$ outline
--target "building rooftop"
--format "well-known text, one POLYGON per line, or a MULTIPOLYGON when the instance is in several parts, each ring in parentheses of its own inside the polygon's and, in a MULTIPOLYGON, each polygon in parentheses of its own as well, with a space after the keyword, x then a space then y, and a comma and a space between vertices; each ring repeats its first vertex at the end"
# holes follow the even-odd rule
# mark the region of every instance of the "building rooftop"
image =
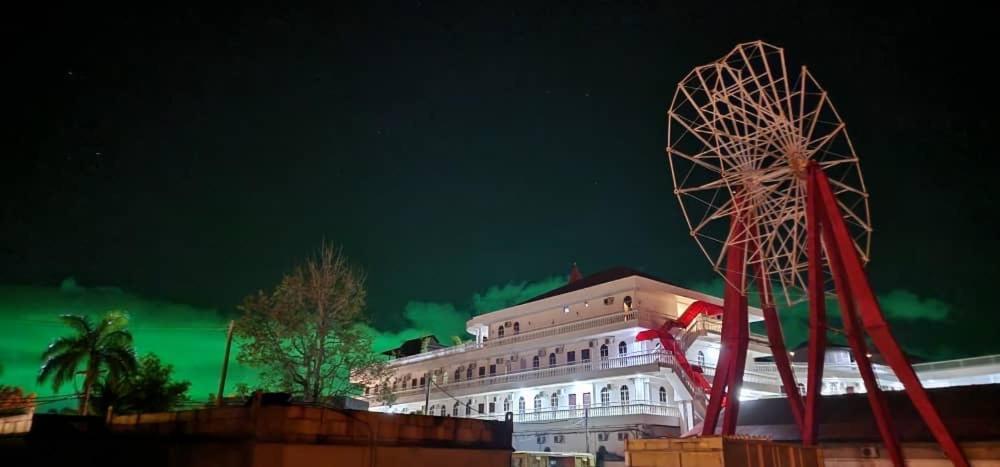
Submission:
POLYGON ((670 283, 661 278, 626 267, 616 267, 570 281, 565 285, 520 303, 518 305, 529 303, 598 285, 627 277, 637 276, 664 283, 670 283))

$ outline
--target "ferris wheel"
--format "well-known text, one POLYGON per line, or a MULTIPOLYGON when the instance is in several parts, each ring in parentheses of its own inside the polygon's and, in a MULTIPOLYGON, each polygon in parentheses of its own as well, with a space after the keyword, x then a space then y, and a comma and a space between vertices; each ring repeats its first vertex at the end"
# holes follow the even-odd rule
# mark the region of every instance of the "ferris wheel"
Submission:
POLYGON ((771 288, 778 287, 787 304, 809 300, 809 326, 806 393, 803 398, 795 389, 784 391, 805 444, 815 444, 819 428, 819 409, 828 325, 826 310, 827 293, 833 290, 838 301, 842 328, 863 381, 878 429, 894 466, 904 466, 902 451, 871 363, 866 334, 903 386, 920 415, 952 463, 967 467, 968 463, 889 328, 863 268, 870 258, 871 226, 868 195, 855 151, 843 122, 828 95, 805 67, 790 75, 782 48, 759 41, 741 44, 716 61, 695 68, 679 82, 668 112, 668 158, 676 196, 693 239, 725 283, 720 351, 701 434, 714 434, 722 416, 722 434, 735 434, 749 340, 748 298, 753 288, 758 292, 772 356, 783 388, 798 388, 786 351, 771 288))
MULTIPOLYGON (((762 274, 779 286, 789 305, 806 299, 806 168, 809 161, 816 161, 829 178, 862 262, 868 262, 872 229, 867 194, 858 159, 843 122, 826 92, 804 67, 796 73, 789 73, 783 49, 761 42, 741 44, 716 62, 694 68, 678 85, 668 114, 668 155, 675 191, 691 234, 715 270, 726 277, 724 259, 734 242, 741 243, 747 279, 762 274), (755 230, 735 239, 729 222, 736 215, 755 230)), ((734 285, 745 292, 750 280, 734 285)))

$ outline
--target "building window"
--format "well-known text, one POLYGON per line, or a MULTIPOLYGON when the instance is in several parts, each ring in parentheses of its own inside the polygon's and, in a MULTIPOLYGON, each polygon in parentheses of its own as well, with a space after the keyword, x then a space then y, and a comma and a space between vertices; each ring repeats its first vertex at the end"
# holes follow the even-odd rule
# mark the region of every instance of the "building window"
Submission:
POLYGON ((440 416, 444 417, 445 416, 447 415, 446 405, 443 404, 440 408, 440 416))
POLYGON ((495 402, 490 402, 488 405, 488 412, 492 414, 493 413, 495 413, 496 406, 495 402))
POLYGON ((503 405, 503 409, 504 413, 510 412, 510 399, 508 398, 504 398, 503 405))
POLYGON ((855 386, 853 385, 849 385, 845 387, 846 393, 847 394, 854 394, 855 392, 855 386))
POLYGON ((542 396, 540 393, 535 396, 534 401, 534 410, 537 411, 541 411, 542 407, 542 396))
POLYGON ((608 405, 610 401, 610 396, 609 391, 607 387, 601 389, 600 394, 600 400, 602 405, 608 405))
POLYGON ((582 349, 581 352, 581 360, 585 362, 590 361, 590 349, 582 349))
POLYGON ((420 381, 420 386, 422 387, 426 384, 426 380, 425 377, 421 377, 419 381, 420 381))
POLYGON ((472 379, 473 375, 474 367, 475 366, 471 364, 467 367, 466 372, 466 379, 472 379))
POLYGON ((525 358, 521 358, 520 361, 520 368, 521 370, 525 370, 527 366, 525 358))
POLYGON ((601 432, 603 433, 598 433, 597 439, 599 440, 597 441, 608 441, 609 437, 609 434, 605 432, 601 432))
POLYGON ((632 297, 630 296, 625 296, 623 302, 623 310, 626 312, 631 311, 632 307, 632 297))
POLYGON ((480 378, 484 377, 486 373, 486 367, 479 367, 478 372, 480 378))
POLYGON ((806 393, 806 386, 802 383, 797 383, 797 387, 799 392, 801 395, 805 395, 806 393))
POLYGON ((548 361, 549 361, 549 366, 555 366, 557 362, 557 359, 555 354, 554 353, 550 353, 548 361))
POLYGON ((600 356, 602 360, 604 360, 608 358, 609 350, 607 345, 606 344, 602 344, 600 348, 600 356))
POLYGON ((484 403, 479 403, 477 412, 480 414, 486 413, 484 411, 484 403))
POLYGON ((492 376, 496 374, 496 366, 495 364, 491 364, 489 367, 489 372, 490 376, 492 376))
POLYGON ((553 439, 554 443, 561 444, 565 442, 565 438, 564 435, 554 435, 553 439))
POLYGON ((504 328, 502 324, 498 327, 497 334, 498 338, 500 338, 504 337, 504 328))
POLYGON ((605 305, 610 305, 614 303, 614 297, 607 297, 603 299, 604 306, 605 305))
POLYGON ((460 402, 456 401, 453 407, 453 411, 452 414, 454 417, 458 417, 459 415, 460 402))
POLYGON ((704 352, 699 350, 696 357, 697 359, 696 361, 699 367, 704 368, 705 366, 705 357, 704 352))
POLYGON ((364 392, 365 396, 371 395, 370 394, 370 392, 371 388, 367 386, 366 386, 364 390, 364 392))
POLYGON ((629 389, 627 385, 622 385, 620 389, 620 401, 623 405, 628 403, 629 401, 629 389))
POLYGON ((415 378, 411 380, 411 388, 416 388, 417 386, 417 378, 416 380, 415 378))
POLYGON ((546 441, 546 437, 543 435, 536 437, 536 443, 540 445, 545 443, 546 441))
POLYGON ((569 364, 575 362, 575 351, 568 351, 566 354, 567 363, 569 364))
POLYGON ((630 439, 629 438, 629 433, 625 432, 619 432, 617 435, 618 440, 622 441, 630 439))
POLYGON ((513 327, 514 334, 518 334, 520 330, 519 322, 514 322, 513 327))
POLYGON ((557 410, 559 405, 559 398, 557 393, 553 393, 551 396, 550 401, 552 411, 553 410, 557 410))
POLYGON ((461 379, 462 367, 460 367, 456 369, 454 375, 454 380, 456 381, 460 381, 461 379))
POLYGON ((589 407, 591 404, 591 393, 589 392, 584 392, 582 396, 582 402, 584 406, 585 407, 589 407))
POLYGON ((511 362, 509 361, 505 363, 505 373, 511 373, 512 367, 511 362))
POLYGON ((521 414, 525 413, 525 401, 524 397, 520 397, 518 403, 518 409, 521 414))
POLYGON ((569 407, 571 410, 576 408, 577 399, 577 395, 575 394, 569 394, 568 399, 568 403, 569 407))
POLYGON ((533 357, 532 362, 532 368, 537 369, 540 365, 539 358, 537 355, 533 357))
POLYGON ((659 389, 659 400, 662 404, 667 402, 667 392, 665 388, 666 387, 661 386, 659 389))
POLYGON ((618 356, 622 356, 626 355, 627 351, 627 344, 624 342, 620 342, 618 346, 618 356))
POLYGON ((472 408, 471 404, 471 400, 468 400, 465 407, 465 415, 467 416, 471 416, 471 412, 472 408))

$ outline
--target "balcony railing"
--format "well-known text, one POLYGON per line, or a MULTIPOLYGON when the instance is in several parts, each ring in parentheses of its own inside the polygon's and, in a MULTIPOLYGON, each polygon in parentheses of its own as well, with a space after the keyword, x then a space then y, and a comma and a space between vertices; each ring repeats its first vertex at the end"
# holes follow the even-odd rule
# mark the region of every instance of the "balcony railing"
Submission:
MULTIPOLYGON (((507 373, 451 382, 435 386, 448 391, 510 383, 532 381, 547 378, 568 376, 590 372, 625 368, 659 363, 665 365, 669 365, 673 363, 672 357, 664 351, 654 351, 650 352, 636 353, 616 357, 600 358, 596 360, 589 360, 565 364, 515 371, 507 373)), ((397 398, 415 394, 422 394, 424 390, 423 386, 415 388, 394 391, 397 398)))
POLYGON ((937 371, 955 369, 970 367, 977 367, 989 365, 1000 365, 1000 355, 988 355, 976 357, 950 360, 936 362, 918 363, 911 365, 918 374, 923 371, 937 371))
MULTIPOLYGON (((527 423, 547 421, 577 419, 599 417, 633 415, 648 415, 681 417, 680 411, 677 406, 663 403, 647 401, 633 401, 625 403, 594 404, 588 407, 583 406, 569 407, 555 409, 519 412, 514 412, 514 423, 527 423)), ((504 419, 504 413, 496 414, 483 414, 472 417, 482 419, 504 419)))
POLYGON ((461 353, 480 348, 482 348, 482 344, 475 342, 467 342, 462 344, 438 349, 410 356, 393 359, 388 363, 392 366, 402 365, 439 357, 452 354, 461 353))
POLYGON ((513 334, 489 340, 484 344, 488 347, 497 347, 539 338, 565 334, 620 323, 637 324, 640 314, 637 309, 622 313, 617 313, 580 320, 564 324, 551 326, 535 330, 513 334))

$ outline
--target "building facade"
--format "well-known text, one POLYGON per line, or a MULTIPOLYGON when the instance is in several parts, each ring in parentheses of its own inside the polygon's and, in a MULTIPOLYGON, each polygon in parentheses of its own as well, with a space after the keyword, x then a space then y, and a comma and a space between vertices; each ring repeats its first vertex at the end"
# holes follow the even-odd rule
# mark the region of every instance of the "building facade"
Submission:
MULTIPOLYGON (((633 270, 618 268, 583 278, 575 277, 565 286, 515 306, 473 317, 466 323, 473 340, 461 345, 404 354, 395 351, 393 388, 396 399, 392 405, 379 405, 373 398, 371 410, 394 413, 428 413, 432 415, 502 420, 507 412, 514 413, 514 449, 528 451, 589 452, 611 460, 624 454, 624 440, 637 437, 677 436, 695 427, 705 412, 706 394, 699 380, 711 380, 719 351, 721 320, 703 314, 672 333, 678 345, 665 349, 658 339, 636 340, 639 333, 678 319, 696 302, 719 307, 719 298, 684 289, 633 270)), ((1000 357, 983 357, 969 361, 920 364, 914 366, 928 386, 1000 382, 1000 357)), ((741 399, 780 397, 783 392, 766 337, 752 332, 741 399)), ((827 352, 823 391, 827 395, 865 391, 848 349, 834 348, 827 352)), ((902 389, 888 368, 877 364, 875 370, 883 388, 902 389)), ((797 381, 805 381, 805 365, 792 355, 797 381)), ((750 323, 762 320, 760 309, 750 308, 750 323)))

